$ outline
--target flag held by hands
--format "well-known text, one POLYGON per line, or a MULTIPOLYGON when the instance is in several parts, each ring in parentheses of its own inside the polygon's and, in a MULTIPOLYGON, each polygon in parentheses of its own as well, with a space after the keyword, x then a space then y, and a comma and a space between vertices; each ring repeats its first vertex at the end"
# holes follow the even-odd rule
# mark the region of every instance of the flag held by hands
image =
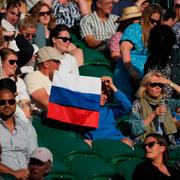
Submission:
POLYGON ((47 117, 53 119, 57 120, 61 122, 76 125, 97 128, 98 126, 99 114, 100 102, 101 86, 101 82, 100 78, 84 76, 79 76, 71 74, 66 74, 57 70, 54 75, 51 90, 50 97, 48 105, 48 110, 47 117))

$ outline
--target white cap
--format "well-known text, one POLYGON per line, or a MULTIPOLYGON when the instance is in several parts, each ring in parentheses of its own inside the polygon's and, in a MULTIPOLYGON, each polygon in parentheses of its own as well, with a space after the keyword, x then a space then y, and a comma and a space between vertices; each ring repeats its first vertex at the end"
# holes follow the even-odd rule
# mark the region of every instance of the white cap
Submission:
POLYGON ((32 153, 30 157, 30 158, 34 158, 40 160, 40 161, 45 163, 49 161, 52 163, 53 163, 53 156, 49 149, 42 147, 38 147, 40 148, 36 148, 32 153))

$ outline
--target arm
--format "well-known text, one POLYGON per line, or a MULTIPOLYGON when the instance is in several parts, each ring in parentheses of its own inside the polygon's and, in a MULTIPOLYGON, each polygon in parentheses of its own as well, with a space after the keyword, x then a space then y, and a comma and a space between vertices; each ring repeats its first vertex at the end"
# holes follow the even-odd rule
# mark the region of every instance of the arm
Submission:
POLYGON ((95 39, 96 38, 92 35, 89 35, 84 38, 84 39, 86 43, 87 43, 89 47, 94 48, 98 47, 99 46, 103 43, 103 41, 95 39))
POLYGON ((122 59, 124 63, 127 70, 133 79, 138 79, 139 77, 138 73, 134 70, 131 62, 131 58, 130 51, 132 50, 133 46, 133 44, 128 41, 123 41, 120 46, 121 53, 122 55, 122 59))
POLYGON ((32 98, 38 102, 43 106, 47 108, 49 99, 49 96, 44 88, 40 88, 42 89, 35 90, 31 95, 32 98))
POLYGON ((86 15, 88 15, 90 12, 88 4, 86 0, 73 0, 78 3, 80 11, 83 16, 86 15))
POLYGON ((18 179, 23 179, 28 177, 29 175, 29 171, 26 169, 20 169, 15 171, 10 168, 6 166, 1 163, 0 164, 0 173, 4 173, 9 174, 14 176, 18 179))

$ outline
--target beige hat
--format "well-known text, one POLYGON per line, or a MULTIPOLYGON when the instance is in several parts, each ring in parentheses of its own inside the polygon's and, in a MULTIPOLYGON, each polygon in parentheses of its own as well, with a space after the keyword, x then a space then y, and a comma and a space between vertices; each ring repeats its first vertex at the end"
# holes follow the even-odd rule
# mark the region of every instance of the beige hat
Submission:
POLYGON ((32 153, 30 157, 30 158, 34 158, 39 160, 44 163, 48 162, 49 160, 52 164, 53 162, 53 156, 49 149, 48 149, 44 147, 38 147, 40 148, 36 148, 32 153))
POLYGON ((140 8, 136 6, 129 6, 123 9, 123 11, 122 16, 117 19, 116 22, 116 23, 126 20, 130 19, 135 18, 141 17, 142 15, 140 8))
POLYGON ((39 50, 37 54, 37 63, 41 63, 46 61, 49 60, 55 60, 60 61, 62 59, 62 55, 54 48, 49 46, 45 47, 44 47, 39 50))

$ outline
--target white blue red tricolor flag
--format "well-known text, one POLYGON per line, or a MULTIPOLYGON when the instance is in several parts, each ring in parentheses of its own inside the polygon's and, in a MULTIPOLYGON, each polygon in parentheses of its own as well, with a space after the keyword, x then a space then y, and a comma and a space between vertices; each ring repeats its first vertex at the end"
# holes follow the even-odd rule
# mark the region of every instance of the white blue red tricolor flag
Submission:
POLYGON ((51 90, 50 97, 48 105, 48 110, 47 117, 53 119, 58 120, 58 121, 71 124, 96 128, 98 127, 99 113, 100 105, 101 83, 100 78, 84 76, 80 76, 71 74, 66 74, 59 71, 56 71, 54 75, 51 90))

